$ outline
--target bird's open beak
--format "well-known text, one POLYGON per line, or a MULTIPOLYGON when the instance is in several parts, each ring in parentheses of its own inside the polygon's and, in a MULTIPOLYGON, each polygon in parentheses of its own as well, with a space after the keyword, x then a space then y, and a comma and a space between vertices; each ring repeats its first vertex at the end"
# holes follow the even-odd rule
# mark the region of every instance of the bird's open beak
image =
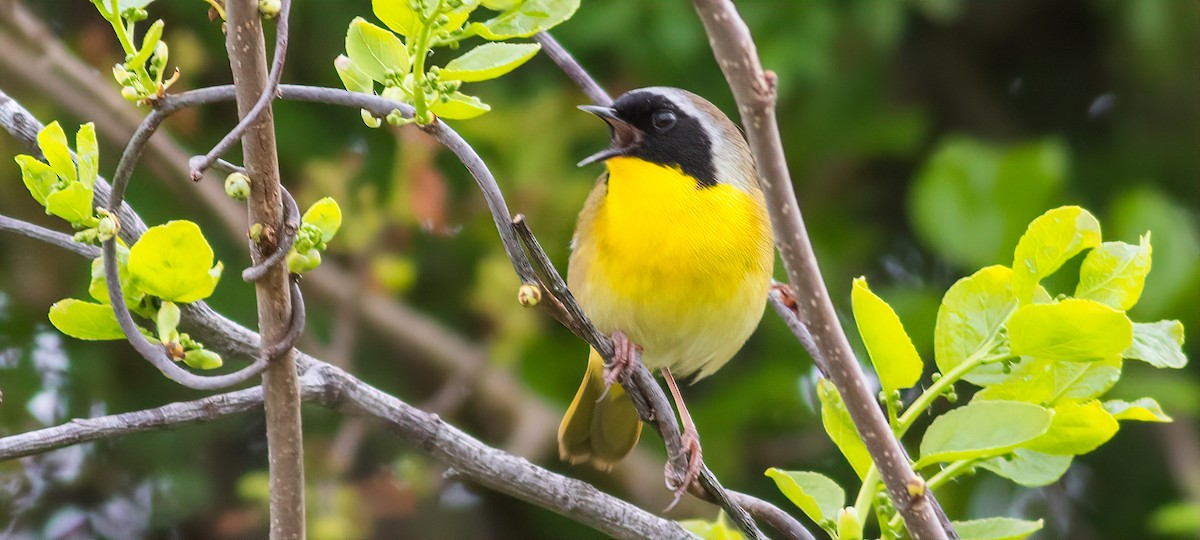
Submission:
POLYGON ((578 106, 579 109, 593 114, 604 120, 610 127, 612 141, 610 147, 594 154, 579 162, 577 166, 583 166, 618 156, 626 155, 641 142, 644 135, 642 131, 618 117, 614 109, 607 107, 591 105, 578 106))

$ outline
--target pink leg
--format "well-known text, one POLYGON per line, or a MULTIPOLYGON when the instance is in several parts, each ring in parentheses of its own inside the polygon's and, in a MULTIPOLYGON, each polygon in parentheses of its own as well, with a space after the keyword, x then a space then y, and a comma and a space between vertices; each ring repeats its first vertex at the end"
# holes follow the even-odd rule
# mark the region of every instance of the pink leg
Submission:
POLYGON ((640 348, 636 345, 621 331, 615 331, 611 337, 614 346, 613 363, 605 366, 603 376, 605 384, 605 390, 597 401, 598 402, 604 399, 612 385, 618 381, 630 368, 640 348))
MULTIPOLYGON (((688 458, 688 468, 685 476, 679 484, 673 486, 668 480, 668 487, 674 491, 675 496, 672 502, 665 510, 669 510, 677 504, 688 487, 698 479, 703 461, 698 432, 675 381, 669 369, 664 367, 661 372, 670 390, 684 428, 681 439, 682 446, 688 458)), ((668 478, 672 477, 668 473, 668 478)))

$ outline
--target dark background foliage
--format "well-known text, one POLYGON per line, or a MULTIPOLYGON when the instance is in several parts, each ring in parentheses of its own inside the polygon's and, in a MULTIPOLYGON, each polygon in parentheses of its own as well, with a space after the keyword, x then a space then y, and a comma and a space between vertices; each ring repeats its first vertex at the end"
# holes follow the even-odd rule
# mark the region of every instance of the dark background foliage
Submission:
MULTIPOLYGON (((1181 319, 1192 334, 1199 328, 1200 248, 1196 222, 1200 187, 1197 5, 1179 0, 862 2, 745 0, 738 4, 758 42, 764 65, 779 73, 779 115, 796 189, 831 291, 853 336, 848 307, 851 278, 862 275, 896 308, 927 363, 931 365, 933 320, 942 293, 953 281, 987 264, 1010 264, 1014 242, 1029 219, 1059 204, 1081 204, 1101 218, 1106 240, 1132 241, 1152 229, 1155 266, 1134 317, 1139 320, 1181 319)), ((328 193, 340 200, 348 220, 327 261, 362 275, 365 289, 418 309, 489 352, 487 361, 516 373, 527 393, 559 412, 575 392, 586 348, 546 316, 517 306, 515 281, 476 188, 460 165, 412 128, 367 130, 353 111, 282 102, 275 107, 283 177, 303 206, 328 193)), ((254 538, 264 534, 265 452, 262 417, 252 415, 59 451, 37 459, 0 463, 0 522, 33 536, 200 537, 254 538)), ((1200 402, 1196 339, 1185 346, 1193 362, 1184 372, 1162 372, 1131 362, 1113 397, 1156 397, 1178 425, 1126 424, 1114 441, 1077 461, 1061 483, 1030 491, 982 472, 941 490, 940 499, 954 517, 1012 516, 1047 519, 1041 538, 1138 538, 1196 534, 1180 501, 1200 497, 1200 471, 1194 470, 1200 402)), ((596 534, 538 508, 442 477, 437 464, 382 432, 309 407, 305 417, 312 537, 588 537, 596 534)), ((78 417, 138 409, 202 395, 168 383, 122 343, 85 343, 56 334, 44 316, 52 301, 85 293, 87 267, 82 261, 27 240, 0 234, 0 434, 13 434, 78 417)), ((825 436, 815 413, 812 364, 774 315, 770 314, 733 364, 685 392, 700 428, 707 461, 727 485, 787 504, 761 472, 769 466, 822 471, 857 488, 855 476, 825 436)), ((572 164, 606 143, 604 126, 573 108, 585 99, 544 56, 508 76, 474 86, 494 112, 455 125, 493 167, 513 211, 526 213, 551 257, 564 268, 575 215, 599 170, 572 164)), ((589 1, 554 33, 612 93, 654 84, 687 87, 732 113, 732 100, 688 1, 589 1)), ((340 86, 332 65, 353 16, 371 18, 369 2, 296 1, 286 82, 340 86)), ((229 82, 221 32, 199 0, 151 4, 150 16, 166 19, 172 62, 184 72, 180 89, 229 82)), ((385 335, 363 328, 348 361, 362 378, 415 404, 429 403, 445 378, 385 335)), ((198 220, 228 269, 245 264, 245 247, 181 186, 185 178, 160 178, 143 166, 128 197, 151 225, 176 217, 198 220)), ((105 75, 120 51, 110 29, 85 0, 26 1, 72 52, 105 75)), ((530 459, 658 509, 666 499, 654 464, 607 475, 558 462, 542 425, 530 459)), ((0 85, 46 121, 59 118, 67 128, 95 118, 72 116, 34 83, 36 57, 0 64, 0 85)), ((183 113, 169 122, 169 133, 193 153, 215 144, 236 118, 231 104, 183 113)), ((446 418, 493 445, 516 444, 512 419, 501 418, 468 391, 446 418)), ((29 199, 10 157, 25 150, 9 137, 0 137, 0 212, 53 225, 29 199)), ((322 355, 347 310, 311 294, 308 349, 322 355)), ((252 288, 227 274, 211 303, 244 324, 255 320, 252 288)), ((101 172, 110 176, 124 141, 102 140, 101 172)), ((714 508, 696 503, 670 516, 714 518, 714 508)), ((647 434, 642 456, 661 454, 660 441, 647 434)))

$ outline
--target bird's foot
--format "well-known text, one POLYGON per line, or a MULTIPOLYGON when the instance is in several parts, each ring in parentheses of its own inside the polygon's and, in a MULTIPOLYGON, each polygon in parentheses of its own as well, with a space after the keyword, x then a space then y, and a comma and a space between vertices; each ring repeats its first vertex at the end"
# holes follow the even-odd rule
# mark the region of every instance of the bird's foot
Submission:
POLYGON ((669 462, 666 467, 667 471, 665 475, 667 488, 675 494, 671 503, 663 511, 669 511, 677 505, 690 485, 698 480, 703 463, 702 454, 698 433, 694 427, 686 428, 681 437, 681 445, 687 459, 688 464, 682 479, 677 478, 677 472, 672 469, 669 462))
POLYGON ((621 331, 615 331, 611 337, 614 347, 612 363, 605 366, 603 374, 605 389, 597 402, 603 400, 607 395, 613 384, 617 382, 631 369, 635 358, 641 348, 635 344, 621 331))

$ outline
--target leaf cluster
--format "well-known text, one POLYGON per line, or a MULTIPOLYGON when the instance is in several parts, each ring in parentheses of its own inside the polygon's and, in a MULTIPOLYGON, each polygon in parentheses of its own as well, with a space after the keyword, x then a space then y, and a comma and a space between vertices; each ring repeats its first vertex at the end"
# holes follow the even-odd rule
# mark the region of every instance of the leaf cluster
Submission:
MULTIPOLYGON (((1031 222, 1015 248, 1012 266, 988 266, 954 284, 943 297, 934 331, 935 371, 932 384, 906 407, 900 393, 919 382, 925 366, 895 311, 860 278, 854 281, 852 300, 855 319, 882 388, 880 397, 894 433, 901 438, 940 396, 956 403, 955 383, 964 381, 978 388, 969 402, 936 416, 920 439, 914 469, 934 471, 928 477, 929 490, 981 468, 1023 486, 1044 486, 1062 477, 1074 456, 1089 453, 1116 435, 1121 421, 1170 422, 1154 398, 1145 397, 1134 401, 1104 400, 1103 395, 1119 380, 1124 360, 1140 360, 1160 369, 1184 367, 1182 323, 1171 320, 1144 323, 1131 321, 1125 313, 1138 302, 1151 266, 1152 251, 1148 232, 1137 245, 1101 241, 1100 224, 1091 213, 1075 205, 1052 209, 1031 222), (1074 293, 1052 296, 1039 283, 1085 251, 1074 293)), ((833 538, 861 538, 868 511, 875 510, 883 538, 899 538, 905 535, 890 500, 879 491, 879 477, 835 387, 823 380, 818 387, 824 427, 864 483, 854 504, 846 508, 845 491, 830 479, 815 472, 767 470, 785 495, 833 538)), ((1001 517, 954 523, 963 538, 1023 538, 1039 529, 1042 523, 1001 517)))
MULTIPOLYGON (((526 38, 553 27, 569 18, 579 6, 579 0, 372 0, 374 14, 387 28, 376 26, 359 17, 352 21, 346 35, 346 54, 338 56, 333 64, 347 90, 375 95, 378 85, 382 85, 381 96, 412 105, 416 111, 413 120, 407 120, 395 111, 387 119, 393 126, 415 121, 427 125, 437 117, 452 119, 470 119, 486 113, 491 108, 478 98, 458 91, 462 83, 489 80, 506 74, 532 58, 541 48, 537 43, 503 43, 499 41, 517 38, 526 38), (440 66, 427 65, 427 58, 435 47, 459 48, 461 41, 476 36, 489 40, 440 66), (495 12, 494 16, 482 21, 469 20, 479 7, 495 12)), ((377 128, 382 121, 363 110, 364 123, 377 128)))

